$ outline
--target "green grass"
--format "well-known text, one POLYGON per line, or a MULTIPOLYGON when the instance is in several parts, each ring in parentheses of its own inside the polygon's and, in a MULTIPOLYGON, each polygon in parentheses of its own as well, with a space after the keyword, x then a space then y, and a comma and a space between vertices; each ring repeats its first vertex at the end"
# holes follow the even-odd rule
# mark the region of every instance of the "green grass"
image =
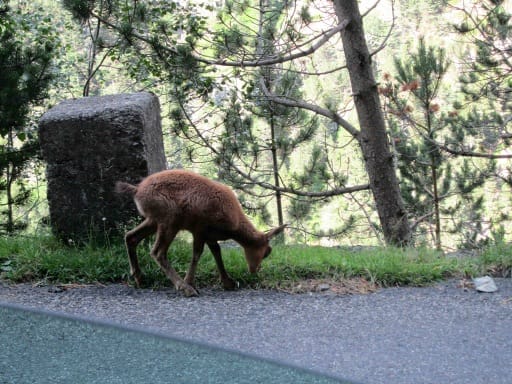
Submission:
MULTIPOLYGON (((512 269, 512 246, 502 244, 484 250, 476 256, 458 259, 446 257, 438 252, 424 248, 414 249, 401 249, 388 247, 364 248, 357 251, 343 248, 310 247, 300 246, 277 246, 270 257, 264 261, 259 275, 249 275, 242 251, 238 248, 223 249, 223 257, 228 273, 244 287, 277 288, 289 287, 302 281, 312 279, 336 281, 344 279, 361 278, 380 286, 412 285, 417 286, 427 285, 446 278, 476 276, 486 274, 509 276, 512 269)), ((51 284, 64 284, 77 283, 81 284, 131 281, 129 275, 129 266, 124 245, 116 244, 106 247, 91 246, 71 247, 63 245, 50 236, 0 238, 0 278, 14 282, 41 282, 51 284)), ((146 287, 170 286, 169 282, 149 255, 150 243, 146 242, 138 247, 139 257, 146 287)), ((219 284, 217 270, 212 256, 206 250, 198 266, 196 283, 199 288, 219 284)), ((183 276, 187 269, 192 247, 184 240, 177 239, 173 244, 169 252, 172 265, 183 276)))

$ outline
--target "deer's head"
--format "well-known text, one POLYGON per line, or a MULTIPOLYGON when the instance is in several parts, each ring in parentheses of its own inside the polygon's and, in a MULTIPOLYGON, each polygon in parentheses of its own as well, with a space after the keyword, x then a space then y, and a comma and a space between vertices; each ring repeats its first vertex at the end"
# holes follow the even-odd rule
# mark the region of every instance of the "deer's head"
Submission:
POLYGON ((261 245, 257 246, 244 247, 245 255, 249 270, 250 273, 256 273, 260 269, 261 263, 263 259, 269 256, 273 248, 270 245, 270 240, 275 236, 282 232, 288 224, 285 224, 278 227, 276 227, 264 233, 263 238, 261 245))

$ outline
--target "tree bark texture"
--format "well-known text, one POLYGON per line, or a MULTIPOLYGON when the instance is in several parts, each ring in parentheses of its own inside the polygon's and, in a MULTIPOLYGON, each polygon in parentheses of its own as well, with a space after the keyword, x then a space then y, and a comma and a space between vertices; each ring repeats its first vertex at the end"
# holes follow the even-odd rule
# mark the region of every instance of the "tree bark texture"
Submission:
POLYGON ((350 78, 354 101, 360 126, 359 143, 363 154, 371 190, 373 194, 386 242, 395 245, 408 245, 411 240, 411 231, 392 160, 392 155, 389 149, 385 123, 380 103, 376 82, 372 71, 371 60, 365 38, 361 15, 356 0, 334 0, 336 14, 339 21, 348 20, 348 26, 340 32, 350 78))

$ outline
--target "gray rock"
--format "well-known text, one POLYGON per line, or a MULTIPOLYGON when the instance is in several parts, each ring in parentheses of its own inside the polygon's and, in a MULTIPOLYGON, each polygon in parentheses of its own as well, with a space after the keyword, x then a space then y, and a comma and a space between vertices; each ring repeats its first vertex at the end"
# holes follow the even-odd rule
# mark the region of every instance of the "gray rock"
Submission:
POLYGON ((495 292, 499 289, 494 281, 490 276, 484 276, 482 277, 474 278, 473 280, 475 287, 476 290, 480 292, 491 293, 495 292))
POLYGON ((328 291, 330 289, 330 285, 326 283, 323 283, 317 286, 317 291, 320 292, 328 291))
POLYGON ((122 232, 124 228, 136 214, 134 204, 128 199, 117 196, 114 191, 115 181, 122 180, 136 183, 149 174, 166 168, 161 125, 159 99, 151 93, 133 93, 63 101, 49 111, 40 119, 39 134, 44 159, 47 163, 48 197, 51 225, 55 234, 65 242, 77 242, 122 232))

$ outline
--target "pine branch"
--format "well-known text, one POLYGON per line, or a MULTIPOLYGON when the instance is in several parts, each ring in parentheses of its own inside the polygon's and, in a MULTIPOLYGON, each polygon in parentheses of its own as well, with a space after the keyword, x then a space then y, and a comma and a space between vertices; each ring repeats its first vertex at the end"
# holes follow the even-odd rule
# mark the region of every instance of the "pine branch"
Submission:
POLYGON ((411 225, 411 231, 413 231, 414 232, 418 226, 420 224, 431 217, 434 216, 434 212, 432 211, 416 219, 411 225))
POLYGON ((512 154, 490 154, 475 152, 464 150, 455 150, 434 141, 431 141, 442 150, 456 156, 469 157, 484 158, 493 160, 496 159, 512 159, 512 154))
POLYGON ((359 141, 360 133, 356 128, 337 113, 328 109, 320 107, 320 106, 303 101, 295 100, 274 95, 274 94, 269 91, 264 82, 260 80, 260 85, 266 97, 273 102, 290 107, 301 108, 313 112, 317 114, 328 118, 335 122, 341 126, 347 131, 356 139, 359 141))
MULTIPOLYGON (((318 40, 307 49, 286 55, 278 54, 274 55, 271 57, 254 60, 226 61, 225 59, 217 60, 208 59, 196 54, 191 56, 200 63, 211 65, 216 65, 232 67, 259 67, 285 63, 302 57, 309 56, 322 47, 330 38, 344 29, 349 24, 350 20, 347 19, 343 21, 335 27, 323 32, 317 36, 318 40)), ((90 14, 104 24, 118 32, 122 32, 120 27, 102 17, 94 12, 90 14)), ((154 42, 149 38, 133 31, 131 31, 131 36, 152 46, 154 42)), ((178 54, 178 50, 174 47, 160 46, 160 49, 164 50, 172 54, 178 54)))
POLYGON ((280 64, 311 55, 323 46, 330 38, 344 29, 349 24, 350 20, 347 19, 329 30, 323 32, 318 36, 314 38, 319 40, 318 41, 305 50, 298 50, 298 52, 287 54, 289 55, 276 54, 267 58, 248 61, 226 61, 225 59, 219 60, 211 60, 198 56, 194 56, 196 60, 202 63, 212 65, 217 65, 233 67, 254 67, 269 66, 277 64, 280 64))
POLYGON ((278 187, 270 183, 258 180, 253 177, 248 173, 239 168, 235 163, 223 157, 219 151, 201 132, 197 126, 192 120, 186 111, 185 107, 180 103, 180 107, 184 115, 193 129, 198 138, 202 141, 203 145, 207 148, 214 154, 220 158, 226 168, 234 170, 235 172, 249 183, 263 188, 267 190, 304 197, 330 197, 350 193, 366 190, 370 188, 368 184, 358 185, 350 187, 339 187, 317 192, 305 191, 287 187, 278 187))

